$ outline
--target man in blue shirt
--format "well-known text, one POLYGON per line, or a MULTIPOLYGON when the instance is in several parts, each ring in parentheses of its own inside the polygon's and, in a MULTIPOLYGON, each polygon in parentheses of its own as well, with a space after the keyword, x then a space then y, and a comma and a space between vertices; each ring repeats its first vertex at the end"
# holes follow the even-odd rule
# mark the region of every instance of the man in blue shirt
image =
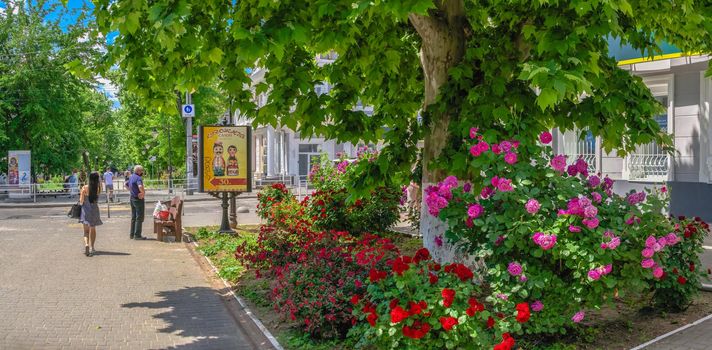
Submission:
POLYGON ((142 177, 144 170, 141 165, 136 165, 134 168, 134 172, 130 177, 128 181, 128 185, 130 193, 131 213, 132 211, 130 236, 132 239, 141 240, 146 239, 142 235, 142 227, 145 215, 145 203, 144 199, 145 195, 145 189, 142 181, 142 177))

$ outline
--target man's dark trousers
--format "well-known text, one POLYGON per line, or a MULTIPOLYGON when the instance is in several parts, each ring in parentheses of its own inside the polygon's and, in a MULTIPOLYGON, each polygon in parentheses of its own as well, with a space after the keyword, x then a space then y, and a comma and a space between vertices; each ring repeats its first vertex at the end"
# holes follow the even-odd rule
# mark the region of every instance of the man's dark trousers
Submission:
POLYGON ((135 198, 131 198, 131 210, 132 214, 131 219, 131 238, 138 238, 142 237, 142 227, 144 219, 145 213, 145 203, 144 199, 135 198))

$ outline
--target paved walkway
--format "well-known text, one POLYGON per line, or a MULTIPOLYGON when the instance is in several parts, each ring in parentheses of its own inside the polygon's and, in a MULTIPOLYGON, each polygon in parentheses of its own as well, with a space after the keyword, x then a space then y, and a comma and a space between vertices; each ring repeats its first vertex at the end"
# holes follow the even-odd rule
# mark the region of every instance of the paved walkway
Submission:
MULTIPOLYGON (((18 211, 16 216, 0 215, 0 349, 268 349, 266 340, 240 327, 183 244, 158 242, 154 240, 132 241, 128 239, 128 213, 115 215, 98 228, 97 256, 89 258, 83 255, 82 233, 79 225, 63 216, 65 209, 44 209, 42 216, 24 215, 25 211, 18 211)), ((146 220, 144 231, 150 234, 150 221, 146 220)))
POLYGON ((660 340, 643 348, 646 350, 679 350, 683 349, 688 350, 706 350, 712 348, 712 319, 707 319, 688 328, 660 340))

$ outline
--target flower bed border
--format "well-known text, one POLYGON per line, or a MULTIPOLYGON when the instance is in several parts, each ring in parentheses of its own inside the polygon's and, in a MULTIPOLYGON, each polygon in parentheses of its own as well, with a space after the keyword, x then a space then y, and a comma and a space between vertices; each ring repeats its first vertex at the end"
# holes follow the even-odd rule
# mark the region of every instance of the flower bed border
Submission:
MULTIPOLYGON (((216 276, 214 277, 219 278, 228 290, 230 295, 232 295, 249 318, 268 340, 273 347, 277 350, 285 350, 279 343, 274 336, 254 314, 243 299, 235 294, 233 287, 223 277, 219 276, 217 267, 213 263, 209 257, 204 254, 199 253, 207 262, 211 268, 211 272, 216 276)), ((192 234, 184 233, 184 238, 187 238, 186 244, 191 244, 196 248, 200 247, 192 234)))

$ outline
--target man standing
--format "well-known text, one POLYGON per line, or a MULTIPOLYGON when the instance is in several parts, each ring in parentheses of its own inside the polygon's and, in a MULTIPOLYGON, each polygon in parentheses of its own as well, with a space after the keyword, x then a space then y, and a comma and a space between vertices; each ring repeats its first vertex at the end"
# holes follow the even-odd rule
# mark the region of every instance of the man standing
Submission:
POLYGON ((114 201, 113 194, 113 189, 114 191, 113 184, 113 172, 112 172, 110 167, 106 167, 106 171, 103 175, 105 185, 105 189, 109 199, 112 203, 114 201))
POLYGON ((146 239, 142 235, 142 229, 145 213, 145 201, 144 203, 145 191, 144 186, 142 181, 142 177, 144 170, 141 165, 136 165, 134 168, 134 173, 130 176, 128 184, 130 195, 131 210, 132 214, 130 235, 131 239, 142 240, 146 239))

